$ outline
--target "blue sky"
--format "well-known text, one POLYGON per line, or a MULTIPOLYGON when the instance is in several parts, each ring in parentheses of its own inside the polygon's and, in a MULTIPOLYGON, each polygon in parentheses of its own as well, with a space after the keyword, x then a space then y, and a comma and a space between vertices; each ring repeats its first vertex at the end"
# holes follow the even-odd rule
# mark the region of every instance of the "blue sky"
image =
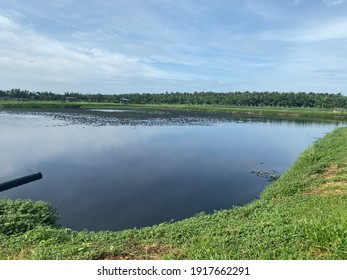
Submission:
POLYGON ((35 91, 51 91, 61 93, 68 91, 87 93, 175 92, 214 91, 218 92, 239 91, 309 91, 347 94, 347 0, 94 0, 59 0, 55 1, 39 0, 0 0, 0 89, 20 88, 35 91))

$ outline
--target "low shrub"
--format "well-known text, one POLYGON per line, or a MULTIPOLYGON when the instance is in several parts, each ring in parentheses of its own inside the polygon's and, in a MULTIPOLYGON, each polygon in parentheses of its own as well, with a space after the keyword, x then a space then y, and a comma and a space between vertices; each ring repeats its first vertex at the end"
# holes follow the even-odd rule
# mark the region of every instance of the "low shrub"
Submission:
POLYGON ((3 200, 0 200, 0 233, 8 235, 23 233, 36 227, 40 225, 55 225, 56 222, 59 216, 57 210, 53 208, 53 206, 48 203, 41 201, 36 202, 29 200, 12 200, 7 199, 3 200))

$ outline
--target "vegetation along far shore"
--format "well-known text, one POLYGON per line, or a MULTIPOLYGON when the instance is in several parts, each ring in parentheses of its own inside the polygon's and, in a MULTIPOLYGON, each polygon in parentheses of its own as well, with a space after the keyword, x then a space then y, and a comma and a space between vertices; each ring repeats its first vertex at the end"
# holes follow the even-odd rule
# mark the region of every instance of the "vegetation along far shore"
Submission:
POLYGON ((286 93, 272 92, 233 92, 221 93, 209 92, 148 94, 150 93, 116 94, 84 94, 69 92, 62 94, 58 94, 50 92, 30 92, 26 90, 12 89, 13 90, 0 91, 0 108, 5 109, 55 109, 68 108, 72 109, 109 108, 121 109, 122 108, 132 108, 166 110, 189 110, 212 111, 234 115, 241 115, 261 117, 287 118, 304 119, 328 120, 347 120, 347 97, 341 94, 293 92, 286 93))

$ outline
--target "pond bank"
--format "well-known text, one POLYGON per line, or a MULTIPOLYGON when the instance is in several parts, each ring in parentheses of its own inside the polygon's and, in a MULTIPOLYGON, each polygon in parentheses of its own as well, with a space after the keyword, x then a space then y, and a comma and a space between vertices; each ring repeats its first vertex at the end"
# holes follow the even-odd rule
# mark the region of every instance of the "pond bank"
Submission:
POLYGON ((244 206, 226 210, 218 211, 213 214, 202 214, 177 222, 169 222, 141 229, 134 229, 115 232, 99 231, 101 232, 75 231, 53 226, 56 212, 45 203, 2 201, 0 205, 0 221, 2 231, 0 233, 0 259, 340 259, 345 260, 347 256, 347 128, 340 128, 321 139, 303 153, 287 172, 266 188, 259 199, 244 206), (17 215, 14 219, 14 211, 17 215))

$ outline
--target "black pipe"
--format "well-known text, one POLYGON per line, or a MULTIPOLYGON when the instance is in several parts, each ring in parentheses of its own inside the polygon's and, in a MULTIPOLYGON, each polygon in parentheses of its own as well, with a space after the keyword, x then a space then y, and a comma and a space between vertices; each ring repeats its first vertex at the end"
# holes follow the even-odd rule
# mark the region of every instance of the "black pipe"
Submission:
POLYGON ((42 178, 42 174, 43 173, 40 172, 36 173, 22 177, 12 180, 0 184, 0 192, 16 187, 21 185, 29 183, 33 181, 38 180, 42 178))

